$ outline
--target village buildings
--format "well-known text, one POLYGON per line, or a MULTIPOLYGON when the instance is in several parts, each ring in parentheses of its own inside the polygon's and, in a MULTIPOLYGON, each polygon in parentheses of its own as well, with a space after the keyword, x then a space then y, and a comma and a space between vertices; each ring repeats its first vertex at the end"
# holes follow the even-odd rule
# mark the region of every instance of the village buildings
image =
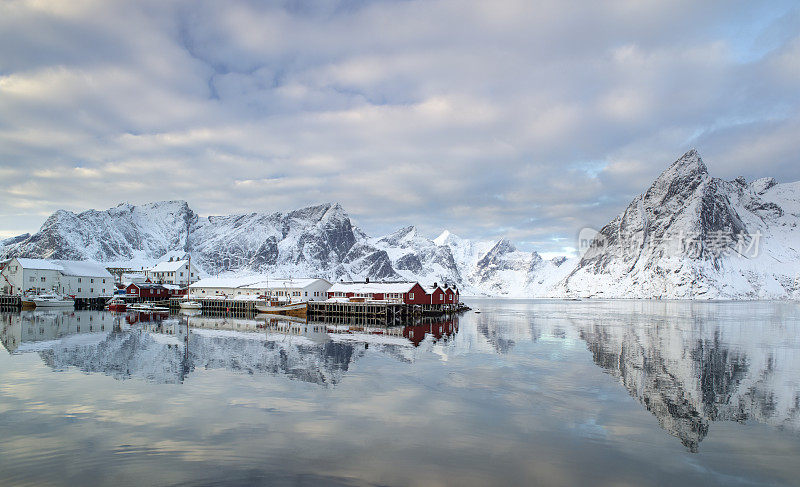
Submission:
POLYGON ((144 269, 143 273, 146 280, 152 283, 177 285, 186 287, 192 283, 197 282, 200 278, 197 268, 187 260, 173 260, 160 262, 152 268, 144 269))
POLYGON ((309 278, 271 278, 261 275, 254 275, 250 276, 222 277, 211 277, 203 279, 189 286, 191 298, 203 298, 254 299, 260 296, 280 301, 292 302, 313 301, 319 301, 327 299, 327 290, 331 287, 331 283, 325 279, 309 278))
POLYGON ((114 292, 114 281, 112 276, 101 264, 85 261, 51 260, 19 258, 15 258, 10 260, 0 273, 0 289, 3 294, 46 293, 50 292, 73 297, 86 299, 109 296, 114 292))

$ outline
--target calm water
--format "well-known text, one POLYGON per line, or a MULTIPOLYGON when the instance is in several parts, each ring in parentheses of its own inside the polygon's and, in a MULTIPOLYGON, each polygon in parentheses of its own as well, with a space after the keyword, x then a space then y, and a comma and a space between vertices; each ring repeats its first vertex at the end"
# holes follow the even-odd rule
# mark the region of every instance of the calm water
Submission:
POLYGON ((612 485, 726 485, 800 485, 800 305, 791 303, 557 302, 477 300, 470 303, 477 310, 452 321, 391 330, 361 330, 260 319, 224 319, 199 316, 158 317, 90 312, 29 312, 0 314, 0 330, 6 351, 0 352, 0 485, 188 485, 263 483, 301 485, 612 485))

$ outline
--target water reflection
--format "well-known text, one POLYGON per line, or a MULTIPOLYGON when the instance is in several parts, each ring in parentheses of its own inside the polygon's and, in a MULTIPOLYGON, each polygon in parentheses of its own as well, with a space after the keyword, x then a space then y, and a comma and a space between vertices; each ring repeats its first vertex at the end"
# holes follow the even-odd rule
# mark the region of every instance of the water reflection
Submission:
POLYGON ((483 349, 499 354, 508 354, 520 342, 535 342, 542 339, 579 340, 585 343, 594 363, 619 381, 631 396, 656 417, 661 428, 679 439, 690 452, 697 452, 701 441, 708 435, 711 421, 755 421, 798 433, 800 429, 800 317, 796 303, 723 303, 635 302, 553 303, 536 304, 526 312, 509 313, 501 308, 479 315, 475 330, 484 340, 483 349))
POLYGON ((370 347, 404 362, 413 361, 413 349, 425 340, 435 344, 457 331, 456 320, 441 321, 425 320, 406 327, 349 326, 306 322, 285 317, 262 316, 245 318, 204 316, 196 313, 173 315, 158 313, 131 312, 121 314, 91 311, 48 312, 26 311, 21 313, 3 315, 2 342, 10 353, 38 353, 46 364, 56 371, 74 367, 82 371, 103 373, 119 379, 138 378, 161 383, 181 383, 195 370, 223 369, 251 374, 273 374, 322 385, 337 384, 349 368, 370 347))
MULTIPOLYGON (((442 361, 471 354, 499 357, 503 366, 512 367, 532 355, 566 369, 574 365, 559 356, 537 357, 540 342, 572 343, 601 370, 615 378, 629 395, 655 417, 659 426, 695 453, 715 421, 759 422, 796 434, 800 429, 800 313, 792 303, 741 303, 545 302, 516 304, 485 302, 481 314, 469 314, 460 319, 419 322, 409 326, 391 328, 310 323, 279 317, 232 318, 197 315, 156 315, 133 313, 34 311, 0 314, 2 343, 11 354, 36 353, 55 371, 73 367, 85 372, 98 372, 119 379, 137 378, 160 383, 180 383, 204 370, 222 370, 245 374, 278 376, 324 386, 340 384, 356 362, 374 352, 400 365, 413 363, 421 357, 437 357, 442 361)), ((574 386, 592 385, 589 378, 578 377, 574 386)), ((471 380, 472 369, 453 369, 471 380)))
POLYGON ((595 320, 581 327, 580 336, 585 341, 595 363, 617 378, 630 394, 655 416, 663 429, 679 439, 692 452, 698 451, 699 444, 708 435, 710 422, 719 421, 744 422, 750 420, 800 432, 800 355, 796 346, 786 347, 797 339, 797 325, 784 323, 776 327, 751 326, 747 323, 721 327, 699 319, 682 326, 666 322, 645 328, 608 324, 595 320))

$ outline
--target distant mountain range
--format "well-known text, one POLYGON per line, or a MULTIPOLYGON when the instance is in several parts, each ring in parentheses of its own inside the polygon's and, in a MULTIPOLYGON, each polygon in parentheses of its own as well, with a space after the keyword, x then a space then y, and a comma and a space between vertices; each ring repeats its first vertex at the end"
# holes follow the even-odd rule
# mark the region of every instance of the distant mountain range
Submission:
POLYGON ((164 201, 135 206, 126 203, 104 211, 90 210, 77 214, 61 209, 49 217, 35 235, 25 234, 0 242, 0 260, 15 256, 99 261, 122 265, 147 265, 157 260, 190 252, 195 263, 210 275, 229 271, 265 272, 275 276, 319 276, 333 280, 370 278, 374 280, 404 279, 457 284, 465 294, 529 297, 689 298, 786 298, 800 295, 800 230, 800 183, 779 184, 768 178, 748 183, 741 179, 728 182, 710 177, 699 155, 693 149, 675 162, 619 216, 603 228, 582 258, 544 260, 538 253, 518 251, 509 240, 477 241, 460 238, 446 231, 431 241, 411 226, 382 237, 371 237, 355 226, 340 204, 325 204, 283 213, 261 213, 200 217, 183 201, 164 201))

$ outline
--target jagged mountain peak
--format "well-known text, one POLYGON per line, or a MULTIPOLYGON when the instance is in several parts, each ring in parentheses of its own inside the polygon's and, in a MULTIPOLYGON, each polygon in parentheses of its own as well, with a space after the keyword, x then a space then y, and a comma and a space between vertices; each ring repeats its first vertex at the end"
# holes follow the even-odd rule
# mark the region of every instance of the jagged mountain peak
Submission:
POLYGON ((328 202, 322 204, 309 206, 289 212, 287 217, 317 222, 327 219, 334 219, 349 218, 344 210, 339 203, 332 203, 328 202))
POLYGON ((746 296, 790 297, 798 293, 800 287, 792 275, 800 275, 800 269, 794 265, 800 257, 791 243, 799 238, 796 228, 800 228, 799 216, 783 209, 796 207, 796 190, 790 185, 779 185, 768 177, 748 185, 743 178, 728 182, 710 176, 698 152, 692 149, 668 167, 645 193, 635 198, 623 212, 600 230, 592 245, 561 284, 569 295, 617 297, 670 298, 736 298, 746 296), (770 234, 779 236, 769 240, 764 237, 770 234))
POLYGON ((445 245, 448 241, 452 235, 450 231, 448 230, 444 230, 440 235, 433 240, 436 245, 441 246, 445 245))
POLYGON ((515 252, 517 249, 507 238, 503 237, 497 242, 490 252, 490 253, 495 254, 502 254, 506 253, 515 252))
POLYGON ((653 204, 663 204, 676 196, 680 199, 694 192, 697 188, 710 179, 707 168, 697 150, 691 149, 669 166, 653 183, 644 195, 645 200, 658 199, 653 204))
POLYGON ((402 247, 406 247, 410 245, 430 245, 430 241, 426 237, 421 236, 417 228, 413 225, 409 225, 401 228, 377 240, 392 245, 396 245, 402 247))
POLYGON ((707 174, 708 172, 707 168, 700 154, 696 149, 692 148, 685 153, 671 164, 664 172, 661 176, 671 177, 675 177, 675 175, 688 174, 707 174))

